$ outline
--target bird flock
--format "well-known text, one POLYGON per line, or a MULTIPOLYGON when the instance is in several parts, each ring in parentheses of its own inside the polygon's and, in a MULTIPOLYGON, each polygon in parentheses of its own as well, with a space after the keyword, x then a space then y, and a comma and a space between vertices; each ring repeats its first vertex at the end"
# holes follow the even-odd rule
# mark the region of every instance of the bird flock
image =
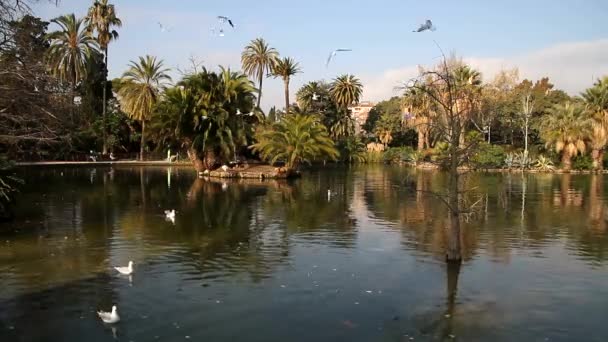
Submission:
MULTIPOLYGON (((120 315, 119 317, 117 306, 113 304, 111 312, 97 311, 98 316, 104 323, 109 324, 114 324, 120 322, 120 315)), ((134 265, 133 261, 129 261, 127 266, 118 266, 114 267, 115 271, 122 275, 129 276, 129 281, 133 280, 131 277, 134 271, 134 265)), ((175 222, 176 211, 174 209, 170 210, 164 210, 166 221, 170 222, 174 224, 175 222)))
MULTIPOLYGON (((225 37, 227 28, 229 27, 232 29, 236 28, 233 20, 227 16, 223 15, 219 15, 216 17, 218 25, 210 28, 210 32, 212 36, 217 37, 225 37)), ((429 31, 435 31, 436 27, 429 18, 423 23, 417 28, 411 32, 418 33, 429 31)), ((331 62, 336 56, 339 53, 348 52, 352 52, 353 50, 349 48, 340 48, 332 51, 329 55, 325 64, 325 67, 328 68, 331 62)), ((167 26, 158 21, 161 33, 171 32, 173 28, 172 26, 167 26)))

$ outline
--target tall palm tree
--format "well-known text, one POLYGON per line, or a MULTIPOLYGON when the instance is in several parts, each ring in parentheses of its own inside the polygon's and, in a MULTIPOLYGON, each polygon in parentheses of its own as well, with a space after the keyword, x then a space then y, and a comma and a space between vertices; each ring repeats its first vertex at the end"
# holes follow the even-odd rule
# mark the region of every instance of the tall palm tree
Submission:
POLYGON ((271 128, 262 130, 256 137, 258 142, 252 146, 253 151, 261 153, 262 157, 272 163, 283 160, 288 168, 295 169, 302 163, 309 163, 316 159, 328 157, 327 158, 335 159, 340 155, 335 147, 334 143, 328 135, 326 127, 315 116, 295 114, 287 116, 280 121, 274 124, 271 128))
POLYGON ((348 110, 348 106, 358 102, 362 93, 363 87, 359 79, 358 79, 353 75, 342 75, 334 79, 330 87, 330 93, 334 101, 338 107, 344 110, 348 110))
POLYGON ((259 83, 257 107, 259 108, 262 95, 262 86, 264 77, 271 71, 279 55, 276 49, 270 47, 263 38, 258 38, 250 42, 250 44, 246 46, 241 56, 242 65, 244 72, 258 81, 259 83))
POLYGON ((145 139, 145 124, 150 118, 154 107, 158 100, 160 91, 164 86, 164 82, 172 80, 168 74, 169 69, 164 68, 162 60, 158 60, 154 57, 148 55, 144 57, 139 57, 139 62, 131 61, 129 69, 122 75, 122 84, 118 94, 122 109, 126 113, 133 119, 141 122, 142 131, 141 134, 140 161, 144 159, 145 139))
POLYGON ((76 95, 76 88, 79 82, 85 77, 87 70, 87 61, 91 55, 97 51, 97 44, 92 36, 83 28, 83 19, 77 19, 74 14, 69 14, 52 19, 51 22, 57 24, 60 28, 59 30, 49 33, 47 37, 50 41, 50 46, 47 52, 47 57, 51 73, 63 81, 70 83, 71 87, 72 105, 71 113, 73 122, 73 106, 76 95))
POLYGON ((593 122, 592 133, 590 141, 592 150, 593 165, 595 170, 599 170, 603 169, 603 160, 604 150, 608 142, 608 75, 602 79, 597 81, 593 86, 581 94, 587 105, 593 122))
POLYGON ((277 60, 272 69, 272 74, 275 78, 280 77, 284 80, 285 102, 285 112, 289 114, 289 107, 290 103, 289 98, 289 85, 291 76, 293 76, 301 72, 299 65, 295 60, 289 57, 285 57, 285 58, 277 60))
POLYGON ((551 108, 548 114, 543 119, 539 126, 541 136, 547 145, 553 145, 557 153, 562 152, 562 165, 565 170, 571 169, 571 161, 573 157, 580 153, 584 153, 586 147, 585 140, 589 136, 591 128, 591 122, 587 119, 587 115, 585 106, 579 103, 573 102, 568 102, 564 104, 558 104, 551 108))
POLYGON ((106 87, 108 67, 108 46, 111 41, 118 39, 119 35, 117 31, 112 29, 112 27, 122 27, 122 21, 117 17, 114 5, 108 3, 108 0, 96 0, 89 9, 86 17, 87 31, 90 33, 97 32, 96 40, 104 54, 104 65, 103 94, 103 103, 102 112, 103 124, 102 128, 103 144, 102 153, 106 155, 107 151, 106 134, 107 127, 106 123, 107 91, 106 87))

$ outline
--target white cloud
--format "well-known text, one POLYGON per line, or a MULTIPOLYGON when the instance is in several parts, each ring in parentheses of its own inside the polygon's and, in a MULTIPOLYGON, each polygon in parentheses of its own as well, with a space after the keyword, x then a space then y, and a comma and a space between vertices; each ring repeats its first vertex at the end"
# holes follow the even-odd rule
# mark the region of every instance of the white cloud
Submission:
MULTIPOLYGON (((518 67, 521 79, 527 78, 535 80, 547 76, 556 87, 574 95, 579 93, 592 84, 592 80, 608 73, 608 39, 590 41, 563 43, 517 55, 506 57, 475 57, 463 56, 463 60, 482 72, 485 80, 491 80, 499 70, 518 67)), ((418 72, 417 66, 404 66, 404 67, 388 69, 379 76, 373 76, 361 77, 365 87, 363 97, 367 100, 378 101, 400 94, 395 89, 402 81, 410 79, 416 76, 418 72)))

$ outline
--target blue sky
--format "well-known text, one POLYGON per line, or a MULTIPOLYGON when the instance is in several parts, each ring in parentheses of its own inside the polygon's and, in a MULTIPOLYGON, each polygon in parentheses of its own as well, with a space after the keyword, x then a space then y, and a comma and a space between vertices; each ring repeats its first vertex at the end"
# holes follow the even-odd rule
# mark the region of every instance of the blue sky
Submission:
MULTIPOLYGON (((299 61, 304 72, 292 80, 292 94, 305 82, 318 79, 329 80, 342 73, 351 73, 361 78, 365 86, 363 98, 377 101, 395 94, 393 89, 399 81, 415 76, 417 65, 433 64, 440 53, 432 40, 437 41, 446 53, 455 53, 482 71, 485 80, 491 80, 496 72, 502 68, 519 67, 521 77, 536 78, 547 75, 561 88, 575 94, 591 83, 591 79, 608 73, 608 1, 599 0, 559 1, 532 0, 524 1, 489 1, 333 0, 290 1, 266 0, 253 1, 151 0, 113 0, 124 24, 120 32, 120 39, 110 46, 110 77, 121 75, 129 61, 141 55, 152 54, 164 59, 169 67, 187 67, 189 57, 194 56, 212 69, 220 64, 240 69, 240 52, 251 39, 263 37, 284 56, 290 56, 299 61), (211 27, 218 27, 217 15, 230 16, 236 24, 236 29, 226 28, 226 37, 213 37, 210 32, 211 27), (352 48, 354 52, 339 55, 328 69, 324 66, 327 56, 334 48, 352 48), (410 32, 428 18, 438 26, 435 32, 414 33, 410 32), (160 32, 158 21, 173 28, 171 32, 160 32)), ((43 3, 34 8, 35 14, 46 19, 72 11, 82 17, 91 2, 83 0, 62 0, 58 7, 43 3)), ((265 81, 263 107, 282 104, 282 81, 270 79, 265 81)))

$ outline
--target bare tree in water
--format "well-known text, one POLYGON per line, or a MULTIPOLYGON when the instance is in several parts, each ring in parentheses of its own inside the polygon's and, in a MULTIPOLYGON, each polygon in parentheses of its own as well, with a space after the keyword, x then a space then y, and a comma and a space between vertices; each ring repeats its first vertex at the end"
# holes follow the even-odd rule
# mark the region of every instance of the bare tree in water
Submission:
POLYGON ((408 92, 414 92, 425 96, 430 104, 427 110, 432 111, 429 116, 435 118, 429 124, 432 131, 437 135, 445 148, 445 152, 440 161, 443 168, 448 172, 449 180, 446 191, 442 193, 432 192, 448 207, 448 244, 446 254, 446 261, 460 263, 462 259, 461 244, 461 221, 468 215, 472 213, 471 209, 477 202, 472 205, 467 205, 467 196, 463 196, 465 192, 462 188, 460 167, 464 164, 477 144, 477 140, 467 142, 463 139, 466 126, 470 119, 470 113, 475 110, 477 103, 474 85, 474 79, 462 76, 470 74, 470 68, 461 61, 453 57, 449 59, 443 56, 442 62, 430 70, 420 68, 418 77, 411 80, 401 88, 408 92))

